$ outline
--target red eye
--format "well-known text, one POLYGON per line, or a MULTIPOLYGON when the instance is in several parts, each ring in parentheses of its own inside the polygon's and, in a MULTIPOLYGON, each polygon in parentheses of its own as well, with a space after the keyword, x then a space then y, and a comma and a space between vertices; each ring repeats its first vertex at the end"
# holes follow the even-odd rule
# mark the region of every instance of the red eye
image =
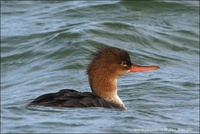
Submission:
POLYGON ((127 66, 127 62, 126 61, 122 61, 121 64, 124 68, 125 67, 127 66))

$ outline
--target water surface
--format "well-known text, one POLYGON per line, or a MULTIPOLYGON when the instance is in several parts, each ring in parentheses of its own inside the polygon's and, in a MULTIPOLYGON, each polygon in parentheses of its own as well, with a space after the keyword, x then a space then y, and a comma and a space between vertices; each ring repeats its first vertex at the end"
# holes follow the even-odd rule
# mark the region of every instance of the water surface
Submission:
POLYGON ((166 2, 152 1, 145 2, 120 0, 122 1, 51 1, 1 1, 1 123, 1 133, 59 133, 82 132, 105 132, 109 133, 122 132, 148 132, 152 131, 161 132, 186 132, 190 133, 199 131, 199 1, 183 1, 179 2, 173 1, 166 2), (160 70, 141 73, 134 73, 123 76, 118 80, 118 94, 128 109, 124 111, 99 108, 76 108, 78 109, 64 108, 27 107, 28 103, 38 96, 45 93, 54 92, 64 88, 74 89, 80 91, 90 91, 90 90, 85 70, 91 58, 90 54, 97 46, 114 46, 126 50, 135 64, 148 65, 160 65, 160 70))

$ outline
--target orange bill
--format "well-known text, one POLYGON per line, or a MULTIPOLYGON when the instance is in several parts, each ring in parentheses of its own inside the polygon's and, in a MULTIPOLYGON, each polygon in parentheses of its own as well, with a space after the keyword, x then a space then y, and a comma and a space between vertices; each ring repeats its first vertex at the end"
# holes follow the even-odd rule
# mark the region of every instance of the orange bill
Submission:
POLYGON ((142 66, 136 65, 132 65, 131 70, 130 68, 130 72, 141 72, 146 71, 155 70, 159 69, 159 66, 142 66))

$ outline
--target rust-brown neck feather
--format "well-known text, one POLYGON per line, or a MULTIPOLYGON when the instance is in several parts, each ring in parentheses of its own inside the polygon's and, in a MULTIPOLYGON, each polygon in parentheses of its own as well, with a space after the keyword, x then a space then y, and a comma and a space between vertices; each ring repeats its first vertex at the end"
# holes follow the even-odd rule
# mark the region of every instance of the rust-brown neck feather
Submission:
POLYGON ((117 82, 117 77, 114 75, 110 75, 109 70, 110 69, 98 67, 96 69, 94 65, 94 69, 92 66, 89 70, 91 70, 88 73, 89 77, 89 81, 92 91, 92 92, 101 97, 105 99, 110 98, 108 97, 112 95, 110 94, 117 94, 117 85, 116 80, 117 82))

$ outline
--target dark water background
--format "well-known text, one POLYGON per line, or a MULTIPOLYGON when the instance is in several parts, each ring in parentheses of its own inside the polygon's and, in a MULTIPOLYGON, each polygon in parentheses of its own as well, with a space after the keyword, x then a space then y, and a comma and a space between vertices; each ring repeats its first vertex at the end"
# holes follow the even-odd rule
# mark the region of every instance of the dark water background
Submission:
POLYGON ((120 0, 118 1, 29 1, 1 1, 1 133, 43 133, 91 132, 148 132, 152 131, 161 132, 186 132, 190 133, 199 131, 199 1, 133 1, 120 0), (135 64, 148 65, 160 65, 160 70, 141 73, 128 74, 122 77, 118 81, 118 94, 128 109, 125 111, 113 110, 101 108, 74 109, 64 108, 57 109, 53 108, 35 107, 27 107, 27 104, 36 97, 44 93, 55 92, 63 88, 68 88, 75 89, 79 91, 90 91, 87 78, 85 71, 87 65, 91 58, 90 53, 98 46, 114 46, 126 50, 130 55, 132 60, 135 64))

